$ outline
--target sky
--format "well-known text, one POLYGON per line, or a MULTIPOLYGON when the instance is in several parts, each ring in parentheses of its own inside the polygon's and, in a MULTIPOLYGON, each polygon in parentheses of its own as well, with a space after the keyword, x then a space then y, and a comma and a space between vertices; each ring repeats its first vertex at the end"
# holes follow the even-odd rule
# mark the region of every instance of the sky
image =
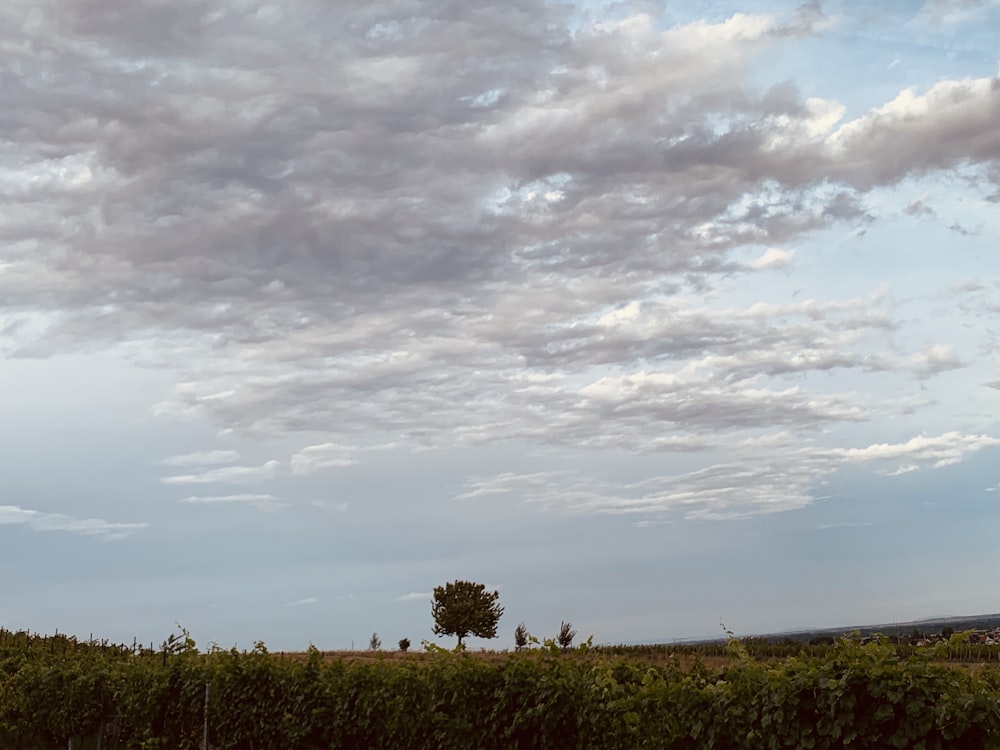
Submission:
POLYGON ((390 648, 401 638, 434 641, 429 601, 434 587, 461 578, 500 591, 500 638, 469 645, 509 648, 518 622, 540 637, 554 636, 563 620, 598 643, 649 642, 898 621, 998 611, 1000 503, 1000 3, 988 0, 784 3, 341 0, 5 0, 0 14, 0 627, 159 643, 182 625, 201 646, 266 644, 273 650, 366 648, 373 631, 390 648))

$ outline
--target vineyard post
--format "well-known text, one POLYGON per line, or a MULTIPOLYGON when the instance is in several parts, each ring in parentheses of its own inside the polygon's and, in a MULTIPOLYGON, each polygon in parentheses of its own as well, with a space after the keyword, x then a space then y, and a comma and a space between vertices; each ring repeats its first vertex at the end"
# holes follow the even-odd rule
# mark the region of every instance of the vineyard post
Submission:
POLYGON ((209 750, 209 730, 208 717, 209 701, 211 690, 211 683, 207 682, 205 684, 204 715, 203 734, 203 750, 209 750))

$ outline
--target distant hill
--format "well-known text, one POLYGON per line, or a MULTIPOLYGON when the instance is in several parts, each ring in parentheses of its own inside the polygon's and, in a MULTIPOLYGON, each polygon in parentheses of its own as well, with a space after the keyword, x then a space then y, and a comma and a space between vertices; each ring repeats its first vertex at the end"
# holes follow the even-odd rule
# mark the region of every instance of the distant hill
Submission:
MULTIPOLYGON (((890 636, 907 636, 915 631, 926 635, 939 633, 947 626, 957 633, 968 630, 992 630, 1000 627, 1000 613, 965 616, 935 617, 912 621, 887 623, 883 624, 846 626, 821 629, 798 629, 774 633, 760 634, 740 637, 760 638, 773 642, 778 642, 786 639, 803 642, 809 642, 815 638, 827 636, 837 637, 857 632, 864 636, 879 634, 890 636)), ((726 638, 696 638, 676 641, 694 645, 701 643, 719 643, 726 638)))
POLYGON ((946 627, 951 627, 955 633, 970 630, 990 630, 1000 627, 1000 613, 966 616, 936 617, 912 621, 860 626, 840 627, 821 629, 799 630, 754 636, 773 641, 788 639, 806 642, 821 636, 840 636, 858 632, 863 636, 878 634, 889 636, 909 635, 915 630, 923 634, 938 634, 946 627))

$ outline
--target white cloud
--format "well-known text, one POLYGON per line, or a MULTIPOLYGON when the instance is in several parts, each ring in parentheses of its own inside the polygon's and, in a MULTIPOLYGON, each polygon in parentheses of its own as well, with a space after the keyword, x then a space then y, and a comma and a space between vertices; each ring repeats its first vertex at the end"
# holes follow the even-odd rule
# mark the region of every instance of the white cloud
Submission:
POLYGON ((742 463, 719 464, 685 474, 652 477, 630 485, 615 485, 592 476, 562 473, 528 475, 522 484, 516 475, 469 480, 464 497, 481 497, 493 494, 510 494, 520 501, 539 510, 558 513, 593 514, 675 513, 688 520, 708 519, 719 520, 804 507, 812 501, 808 488, 816 473, 809 466, 763 464, 747 461, 742 463))
POLYGON ((637 528, 650 528, 673 525, 675 522, 659 519, 656 520, 650 519, 634 522, 633 525, 637 528))
POLYGON ((38 511, 23 509, 16 506, 4 505, 0 507, 0 524, 16 524, 27 523, 31 520, 41 515, 38 511))
POLYGON ((212 450, 172 456, 162 459, 161 464, 169 466, 207 466, 234 462, 240 460, 240 454, 233 450, 212 450))
POLYGON ((688 520, 725 520, 805 508, 816 499, 815 488, 834 471, 849 464, 906 460, 895 469, 883 472, 893 476, 920 469, 939 468, 960 462, 969 454, 990 447, 1000 446, 1000 438, 954 432, 931 437, 918 436, 899 444, 874 444, 859 449, 832 449, 784 443, 775 439, 743 441, 730 460, 685 473, 650 477, 628 484, 615 484, 587 474, 563 471, 525 474, 507 472, 493 476, 469 478, 456 498, 470 500, 508 497, 535 509, 556 513, 585 514, 674 514, 688 520))
POLYGON ((830 450, 829 455, 854 463, 907 460, 908 464, 915 463, 936 468, 950 465, 959 462, 968 454, 987 448, 1000 446, 1000 439, 989 435, 969 435, 954 431, 935 436, 916 436, 903 443, 884 443, 872 444, 864 448, 830 450))
POLYGON ((940 373, 961 368, 964 364, 952 346, 946 345, 934 345, 925 350, 912 354, 904 360, 903 364, 913 370, 922 378, 931 377, 940 373))
POLYGON ((870 527, 874 525, 872 522, 839 522, 837 523, 821 524, 816 526, 816 530, 821 530, 845 528, 855 528, 870 527))
POLYGON ((296 475, 303 475, 329 468, 341 468, 354 465, 356 461, 353 448, 331 443, 324 443, 305 447, 291 457, 290 464, 292 473, 296 475))
POLYGON ((998 0, 927 0, 922 11, 928 16, 928 20, 934 24, 954 25, 976 21, 986 9, 993 7, 1000 7, 998 0))
POLYGON ((919 470, 919 466, 915 464, 902 464, 893 469, 880 472, 882 474, 886 476, 898 476, 915 471, 919 470))
POLYGON ((789 265, 794 261, 795 255, 795 250, 783 250, 776 248, 767 248, 763 254, 749 264, 750 268, 757 271, 777 269, 785 267, 789 265))
POLYGON ((178 485, 212 483, 229 483, 250 484, 262 482, 275 477, 280 463, 275 460, 270 460, 259 466, 233 466, 209 470, 198 474, 176 475, 161 478, 162 483, 168 485, 178 485))
POLYGON ((148 527, 148 523, 130 523, 112 522, 97 518, 80 518, 58 513, 48 513, 11 505, 1 505, 0 510, 0 525, 26 525, 34 531, 59 531, 88 536, 94 536, 111 540, 122 539, 137 531, 148 527))
POLYGON ((597 325, 605 327, 614 327, 618 325, 630 323, 637 320, 641 313, 641 303, 634 299, 622 308, 614 310, 605 314, 598 319, 597 325))
POLYGON ((397 597, 396 601, 404 602, 419 601, 430 601, 433 597, 432 592, 410 592, 401 596, 397 597))
POLYGON ((332 504, 324 500, 314 500, 309 503, 315 507, 326 510, 339 513, 344 512, 349 508, 349 503, 345 501, 332 504))
POLYGON ((296 607, 314 605, 319 603, 321 601, 316 597, 308 597, 301 599, 287 603, 282 606, 286 607, 296 607))
POLYGON ((289 505, 280 501, 275 497, 269 494, 233 494, 220 496, 189 496, 180 500, 181 503, 192 504, 252 504, 260 510, 274 510, 289 505))

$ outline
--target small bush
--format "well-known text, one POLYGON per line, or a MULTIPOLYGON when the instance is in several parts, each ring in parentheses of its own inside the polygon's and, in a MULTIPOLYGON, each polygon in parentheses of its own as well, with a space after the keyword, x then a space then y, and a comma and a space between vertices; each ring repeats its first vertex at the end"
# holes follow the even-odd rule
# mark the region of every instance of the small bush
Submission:
POLYGON ((577 633, 572 627, 571 623, 567 622, 561 622, 560 630, 556 638, 557 644, 563 649, 569 649, 572 645, 573 640, 577 633))
POLYGON ((523 621, 516 628, 514 632, 515 646, 516 650, 521 650, 528 646, 530 635, 523 621))

